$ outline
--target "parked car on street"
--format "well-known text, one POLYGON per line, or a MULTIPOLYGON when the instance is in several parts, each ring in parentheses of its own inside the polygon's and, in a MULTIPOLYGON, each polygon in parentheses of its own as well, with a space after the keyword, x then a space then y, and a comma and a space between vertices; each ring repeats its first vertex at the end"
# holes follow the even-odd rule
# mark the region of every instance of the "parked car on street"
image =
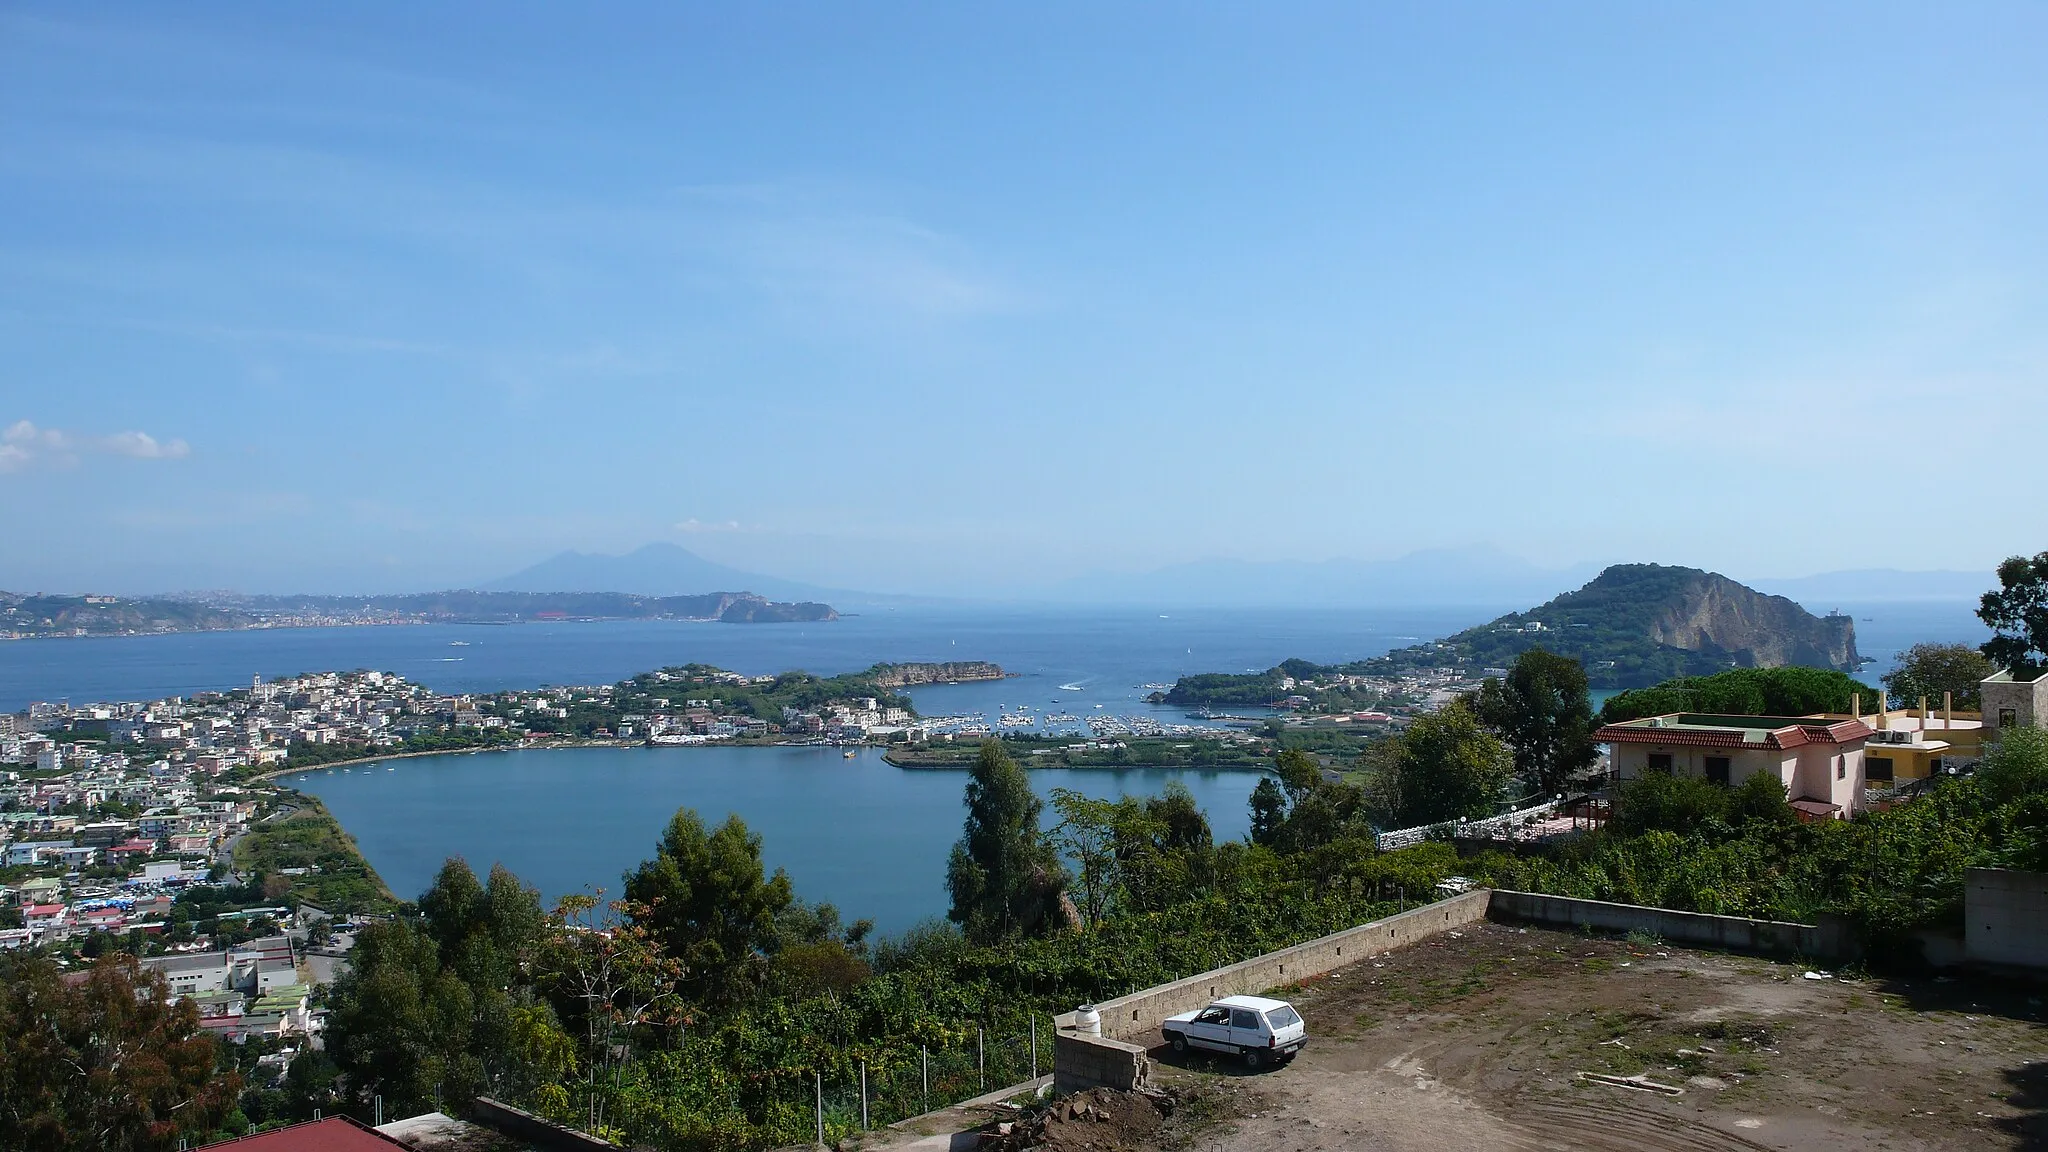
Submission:
POLYGON ((1289 1002, 1254 996, 1230 996, 1213 1001, 1207 1008, 1170 1017, 1162 1025, 1163 1034, 1174 1053, 1184 1053, 1194 1048, 1239 1055, 1250 1068, 1288 1062, 1308 1043, 1303 1019, 1289 1002))

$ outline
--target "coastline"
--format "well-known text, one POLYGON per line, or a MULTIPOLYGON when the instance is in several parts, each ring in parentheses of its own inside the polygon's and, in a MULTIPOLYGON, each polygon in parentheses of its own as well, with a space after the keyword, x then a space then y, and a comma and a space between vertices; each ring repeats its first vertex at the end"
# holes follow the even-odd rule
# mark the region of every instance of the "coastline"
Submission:
POLYGON ((551 741, 546 743, 471 747, 408 752, 394 752, 280 769, 246 778, 245 783, 272 783, 281 789, 289 786, 276 783, 281 777, 313 772, 328 768, 353 766, 390 760, 525 750, 545 750, 588 747, 605 747, 628 748, 645 746, 638 742, 590 739, 574 741, 551 741))

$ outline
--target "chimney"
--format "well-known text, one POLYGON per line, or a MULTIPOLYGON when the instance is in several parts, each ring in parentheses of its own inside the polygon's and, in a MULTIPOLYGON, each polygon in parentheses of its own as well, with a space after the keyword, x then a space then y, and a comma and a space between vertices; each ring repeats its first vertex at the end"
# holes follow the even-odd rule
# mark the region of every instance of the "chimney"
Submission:
POLYGON ((1860 720, 1861 716, 1860 708, 1861 702, 1861 698, 1860 693, 1852 693, 1852 718, 1860 720))
POLYGON ((1919 697, 1918 711, 1921 730, 1926 730, 1929 717, 1929 698, 1924 694, 1919 697))
POLYGON ((1878 719, 1877 727, 1881 730, 1888 730, 1888 718, 1889 708, 1888 693, 1880 688, 1878 696, 1878 719))

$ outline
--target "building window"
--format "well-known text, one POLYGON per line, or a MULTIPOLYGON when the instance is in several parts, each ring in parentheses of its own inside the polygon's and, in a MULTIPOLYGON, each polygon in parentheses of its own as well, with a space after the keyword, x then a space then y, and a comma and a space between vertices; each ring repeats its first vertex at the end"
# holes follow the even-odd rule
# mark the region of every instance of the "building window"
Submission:
POLYGON ((1668 753, 1650 753, 1648 757, 1648 771, 1669 775, 1673 770, 1673 755, 1668 753))
POLYGON ((2011 728, 2017 725, 2016 712, 2015 708, 2000 708, 1998 714, 1998 728, 2011 728))
POLYGON ((1930 758, 1929 765, 1929 775, 1941 775, 1944 770, 1944 763, 1941 757, 1930 758))
POLYGON ((1894 779, 1894 762, 1892 758, 1886 757, 1866 757, 1866 780, 1890 782, 1894 779))
POLYGON ((1846 779, 1846 772, 1847 760, 1846 756, 1837 756, 1837 780, 1846 779))
POLYGON ((1706 779, 1712 783, 1724 786, 1730 784, 1730 759, 1726 757, 1718 757, 1710 756, 1704 758, 1704 768, 1706 779))

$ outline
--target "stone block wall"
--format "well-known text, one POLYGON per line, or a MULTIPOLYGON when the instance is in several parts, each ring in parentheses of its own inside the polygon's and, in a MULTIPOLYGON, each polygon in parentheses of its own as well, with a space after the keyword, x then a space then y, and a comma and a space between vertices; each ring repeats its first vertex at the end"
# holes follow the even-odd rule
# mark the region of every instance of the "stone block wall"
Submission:
POLYGON ((1150 1063, 1145 1046, 1105 1038, 1077 1031, 1070 1027, 1060 1027, 1055 1034, 1054 1093, 1065 1094, 1099 1086, 1128 1091, 1149 1085, 1150 1063))

